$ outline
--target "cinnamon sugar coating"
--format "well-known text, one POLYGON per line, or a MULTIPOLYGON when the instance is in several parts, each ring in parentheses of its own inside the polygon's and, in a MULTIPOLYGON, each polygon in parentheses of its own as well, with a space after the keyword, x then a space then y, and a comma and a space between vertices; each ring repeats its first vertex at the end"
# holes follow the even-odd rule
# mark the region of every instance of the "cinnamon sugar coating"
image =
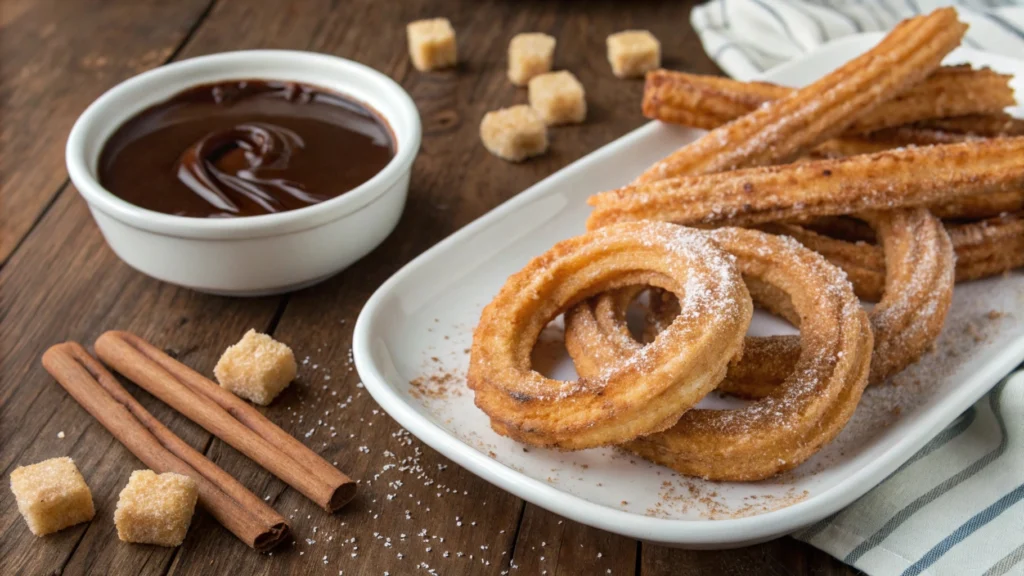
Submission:
POLYGON ((820 216, 854 214, 866 211, 930 205, 973 195, 1006 192, 1024 187, 1024 137, 1012 137, 887 151, 844 158, 751 168, 694 176, 684 176, 631 186, 591 196, 587 201, 595 208, 587 221, 590 229, 616 222, 653 219, 700 226, 750 225, 820 216))
POLYGON ((613 226, 561 242, 511 277, 483 312, 473 338, 468 378, 477 406, 490 416, 492 429, 527 444, 574 450, 618 443, 666 428, 719 383, 731 358, 738 353, 752 313, 750 298, 733 261, 702 232, 655 221, 613 226), (604 371, 569 383, 548 379, 531 369, 530 354, 542 329, 559 314, 583 300, 603 291, 638 284, 650 284, 672 292, 680 301, 680 313, 655 342, 604 371))
MULTIPOLYGON (((994 115, 1015 104, 1014 92, 1009 85, 1011 76, 997 73, 987 68, 974 69, 967 65, 941 67, 918 84, 861 116, 848 127, 845 134, 868 134, 882 129, 927 121, 974 115, 994 115)), ((794 93, 795 89, 765 82, 743 82, 724 77, 699 75, 666 70, 657 70, 647 74, 642 106, 645 117, 710 131, 753 111, 768 102, 786 97, 794 93)), ((975 120, 969 127, 977 130, 989 126, 975 120)), ((946 126, 963 128, 964 120, 946 126)))
POLYGON ((958 20, 955 9, 947 8, 901 22, 875 47, 811 84, 784 97, 773 101, 709 133, 658 162, 636 180, 640 184, 684 174, 708 173, 744 166, 760 166, 793 160, 816 145, 842 133, 864 114, 884 101, 887 95, 897 94, 922 80, 938 68, 943 57, 958 46, 967 26, 958 20))
POLYGON ((691 409, 670 429, 632 441, 623 447, 684 474, 725 481, 750 481, 766 478, 799 465, 837 435, 854 411, 867 382, 872 353, 872 336, 867 316, 841 271, 820 256, 790 239, 751 230, 724 228, 708 233, 718 244, 736 257, 737 265, 745 276, 754 277, 787 293, 800 319, 800 356, 786 380, 768 395, 740 409, 724 410, 691 409))

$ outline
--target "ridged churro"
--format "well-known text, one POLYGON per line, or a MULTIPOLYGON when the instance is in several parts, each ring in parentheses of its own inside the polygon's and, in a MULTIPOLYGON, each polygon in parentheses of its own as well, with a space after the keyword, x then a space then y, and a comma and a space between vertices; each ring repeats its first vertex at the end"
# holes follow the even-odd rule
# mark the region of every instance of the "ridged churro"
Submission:
POLYGON ((938 118, 917 123, 915 127, 952 133, 958 133, 984 137, 997 137, 1020 136, 1024 135, 1024 120, 1016 118, 1004 113, 1005 114, 974 115, 945 118, 938 118))
POLYGON ((561 242, 510 278, 484 311, 474 334, 467 381, 475 393, 475 404, 489 416, 494 431, 531 445, 575 449, 614 444, 666 429, 721 381, 730 360, 739 352, 752 314, 751 300, 732 258, 717 246, 704 232, 655 221, 614 226, 561 242), (578 302, 600 292, 640 284, 656 286, 674 293, 681 303, 681 312, 657 341, 621 363, 576 382, 553 381, 532 370, 530 356, 541 330, 554 318, 578 302))
POLYGON ((809 217, 860 213, 866 211, 935 204, 973 195, 995 193, 1018 189, 1024 186, 1024 136, 889 151, 872 154, 778 166, 761 167, 700 176, 680 177, 627 187, 591 196, 587 201, 595 208, 588 220, 588 228, 592 229, 617 222, 635 220, 659 220, 699 226, 750 225, 809 217))
POLYGON ((692 409, 684 414, 674 426, 662 433, 646 436, 626 444, 622 447, 682 473, 716 480, 745 481, 760 480, 796 466, 811 456, 840 431, 854 411, 867 381, 872 348, 872 336, 867 317, 842 274, 820 256, 789 239, 750 230, 727 228, 708 232, 721 246, 736 257, 737 264, 745 276, 754 277, 787 293, 800 317, 801 336, 797 338, 800 354, 788 377, 765 397, 737 410, 692 409))
POLYGON ((648 116, 710 130, 706 135, 662 160, 628 186, 591 196, 587 235, 563 241, 512 276, 485 310, 474 336, 468 380, 494 431, 531 445, 571 449, 616 445, 682 473, 722 481, 757 481, 798 466, 836 436, 851 417, 866 385, 880 383, 917 361, 934 346, 950 308, 955 281, 987 276, 1024 264, 1024 124, 1002 112, 1014 102, 1007 76, 963 66, 939 68, 941 59, 958 44, 966 28, 950 8, 901 22, 878 46, 803 89, 659 71, 649 74, 643 107, 648 116), (531 352, 542 328, 564 312, 566 347, 580 377, 575 383, 550 380, 530 369, 531 352), (754 304, 791 323, 801 335, 747 336, 743 330, 754 304), (694 407, 716 385, 719 391, 752 400, 739 409, 707 410, 694 407), (646 294, 644 326, 635 335, 626 321, 631 305, 646 294), (857 296, 877 302, 867 313, 857 296))
POLYGON ((966 29, 950 7, 901 22, 875 47, 808 86, 767 104, 709 133, 658 162, 637 179, 637 183, 646 183, 683 174, 710 173, 742 166, 757 166, 792 160, 820 143, 844 132, 856 121, 886 100, 919 82, 938 68, 942 58, 958 45, 966 29))
MULTIPOLYGON (((917 360, 933 344, 941 329, 951 302, 954 280, 954 260, 952 243, 941 222, 923 208, 874 213, 863 217, 875 230, 881 245, 869 255, 881 262, 863 263, 873 282, 877 269, 873 267, 881 264, 883 289, 869 316, 876 340, 869 382, 878 383, 917 360)), ((584 376, 617 363, 640 348, 625 326, 625 308, 629 303, 628 297, 612 298, 602 295, 573 307, 566 315, 566 345, 579 373, 584 376)), ((744 355, 731 366, 721 390, 747 397, 757 397, 786 375, 789 367, 784 362, 797 356, 801 340, 795 337, 747 338, 744 347, 744 355)), ((748 274, 745 278, 754 301, 799 326, 800 319, 794 305, 770 283, 759 282, 748 274)), ((833 251, 819 250, 821 244, 802 243, 846 271, 848 277, 856 282, 861 279, 850 272, 857 269, 833 251)), ((669 307, 657 306, 653 311, 662 325, 669 321, 674 311, 669 307)), ((787 233, 789 227, 776 225, 767 229, 774 233, 787 233)))
MULTIPOLYGON (((948 66, 940 68, 916 85, 860 117, 846 131, 846 135, 861 135, 888 128, 932 120, 968 116, 962 123, 981 122, 970 118, 998 118, 1004 109, 1015 104, 1014 92, 1009 85, 1010 76, 997 73, 989 69, 973 69, 969 66, 948 66)), ((722 77, 691 74, 657 69, 647 74, 642 106, 643 114, 649 118, 709 131, 753 111, 768 102, 790 96, 796 89, 764 82, 742 82, 722 77)), ((952 122, 949 127, 966 127, 952 122)), ((952 129, 964 133, 970 130, 952 129)))
MULTIPOLYGON (((956 257, 955 278, 957 282, 975 280, 998 275, 1010 270, 1024 266, 1024 221, 1020 214, 1008 214, 978 221, 945 224, 956 257)), ((773 233, 788 235, 824 256, 847 273, 858 296, 868 301, 877 301, 882 298, 885 289, 886 261, 883 249, 858 231, 853 235, 848 232, 852 229, 840 221, 831 221, 813 223, 814 229, 790 224, 770 224, 763 228, 773 233)))

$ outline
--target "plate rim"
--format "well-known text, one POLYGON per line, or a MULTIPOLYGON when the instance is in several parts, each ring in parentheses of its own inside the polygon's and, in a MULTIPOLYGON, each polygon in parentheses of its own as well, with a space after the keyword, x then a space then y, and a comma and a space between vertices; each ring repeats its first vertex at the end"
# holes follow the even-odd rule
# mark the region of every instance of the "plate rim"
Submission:
MULTIPOLYGON (((486 481, 524 500, 567 518, 621 535, 671 545, 716 546, 741 545, 784 535, 823 519, 844 508, 879 484, 908 460, 940 431, 985 394, 1024 360, 1024 335, 1013 341, 971 380, 988 384, 956 388, 948 399, 913 423, 913 430, 928 429, 901 438, 879 457, 822 492, 789 506, 753 516, 715 520, 695 519, 668 519, 612 508, 570 493, 519 472, 476 450, 457 437, 420 414, 388 384, 384 375, 373 359, 375 320, 383 312, 380 305, 404 279, 429 264, 450 246, 468 238, 520 206, 546 196, 564 174, 579 163, 592 162, 617 151, 658 128, 659 122, 651 121, 586 155, 543 179, 484 214, 431 247, 398 270, 375 291, 358 316, 353 335, 353 353, 357 371, 366 389, 378 404, 403 427, 427 445, 486 481)), ((843 37, 764 73, 760 78, 785 73, 822 51, 841 51, 849 45, 871 47, 884 35, 879 31, 843 37)), ((958 52, 970 60, 972 54, 1009 61, 1024 69, 1024 61, 1007 56, 961 47, 958 52)), ((891 430, 910 425, 903 421, 892 425, 891 430)))

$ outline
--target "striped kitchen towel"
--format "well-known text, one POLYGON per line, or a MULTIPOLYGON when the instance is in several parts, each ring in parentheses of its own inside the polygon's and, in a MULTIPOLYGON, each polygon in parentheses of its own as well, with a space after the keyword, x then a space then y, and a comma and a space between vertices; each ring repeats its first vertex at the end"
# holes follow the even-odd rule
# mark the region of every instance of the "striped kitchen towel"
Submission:
POLYGON ((958 2, 935 0, 714 0, 693 9, 690 22, 698 33, 706 51, 726 73, 740 80, 750 80, 762 72, 837 38, 856 33, 888 30, 901 20, 914 15, 929 12, 941 6, 955 5, 962 20, 970 25, 964 41, 966 46, 1020 58, 1024 56, 1024 2, 1004 0, 962 0, 958 2))
POLYGON ((1007 378, 877 487, 849 507, 793 535, 798 538, 871 575, 924 575, 949 576, 1024 574, 1024 371, 1019 371, 1007 378))

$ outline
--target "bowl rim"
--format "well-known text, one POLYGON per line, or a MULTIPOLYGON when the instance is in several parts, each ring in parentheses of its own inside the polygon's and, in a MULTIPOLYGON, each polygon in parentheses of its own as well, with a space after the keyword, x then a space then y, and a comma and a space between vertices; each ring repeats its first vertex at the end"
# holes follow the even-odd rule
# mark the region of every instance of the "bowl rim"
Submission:
MULTIPOLYGON (((420 147, 422 128, 418 111, 410 95, 390 77, 366 65, 333 55, 294 50, 238 50, 190 58, 152 69, 122 81, 105 92, 87 107, 72 127, 65 149, 65 160, 70 179, 90 207, 135 228, 171 236, 210 239, 241 239, 285 234, 312 228, 356 212, 372 203, 409 172, 420 147), (394 136, 396 154, 384 168, 364 183, 343 194, 317 204, 285 212, 236 218, 195 218, 162 213, 140 207, 118 197, 101 185, 87 150, 97 131, 108 130, 106 138, 119 126, 145 108, 168 98, 160 93, 130 100, 135 111, 114 122, 106 120, 112 109, 121 107, 140 90, 172 88, 171 95, 203 83, 243 79, 282 80, 272 74, 254 70, 262 66, 301 65, 306 69, 322 70, 326 81, 319 86, 367 105, 384 119, 394 136), (373 84, 373 97, 359 98, 345 91, 344 84, 354 84, 352 78, 373 84), (182 80, 192 72, 213 74, 214 79, 182 80), (384 111, 382 103, 393 109, 389 114, 384 111)), ((317 86, 316 80, 302 83, 317 86)))

